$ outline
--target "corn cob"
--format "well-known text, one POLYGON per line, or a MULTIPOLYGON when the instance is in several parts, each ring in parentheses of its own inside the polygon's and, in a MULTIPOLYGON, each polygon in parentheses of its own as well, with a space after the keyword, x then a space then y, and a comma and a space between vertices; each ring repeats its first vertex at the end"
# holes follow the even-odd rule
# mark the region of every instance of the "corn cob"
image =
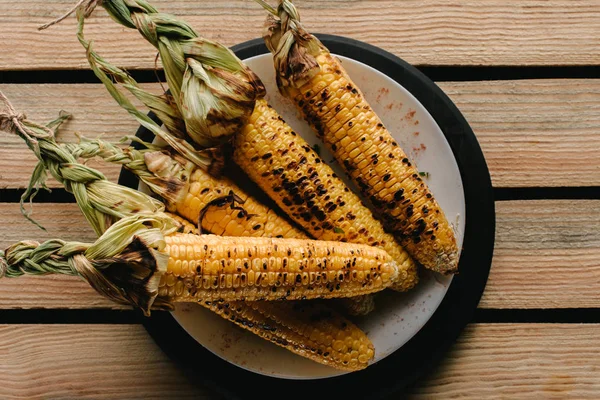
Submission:
POLYGON ((282 209, 291 219, 303 227, 313 237, 321 240, 340 241, 376 246, 386 250, 399 265, 401 277, 393 288, 402 291, 412 288, 418 281, 416 265, 403 248, 396 243, 392 235, 385 233, 382 226, 354 193, 349 190, 343 182, 303 139, 296 134, 292 129, 266 101, 258 100, 250 120, 234 138, 233 145, 233 159, 282 209))
POLYGON ((366 368, 374 355, 374 347, 366 335, 351 322, 335 311, 319 303, 302 301, 270 302, 230 302, 220 301, 216 302, 204 301, 205 307, 245 329, 249 330, 259 336, 306 358, 342 370, 354 371, 366 368))
MULTIPOLYGON (((342 298, 335 299, 336 304, 341 311, 350 315, 365 315, 373 311, 375 307, 374 298, 372 294, 371 294, 354 297, 342 298)), ((179 232, 187 234, 199 234, 197 227, 195 226, 185 219, 176 214, 165 213, 181 225, 179 232)), ((236 307, 240 307, 245 308, 245 303, 240 304, 236 302, 236 307)))
POLYGON ((78 145, 65 145, 74 156, 88 158, 98 156, 109 162, 120 164, 135 174, 154 192, 163 198, 167 204, 167 209, 195 224, 202 227, 202 231, 224 236, 282 237, 304 239, 307 235, 289 223, 286 219, 279 216, 276 211, 264 205, 241 189, 230 178, 214 176, 170 151, 138 150, 130 148, 124 150, 109 143, 99 140, 90 140, 82 137, 78 145))
MULTIPOLYGON (((259 96, 254 103, 249 105, 252 109, 249 120, 233 138, 233 157, 237 164, 297 223, 307 230, 310 235, 320 240, 344 241, 381 247, 390 253, 399 266, 400 277, 392 289, 403 291, 412 288, 418 281, 416 265, 403 248, 397 244, 392 236, 385 233, 381 224, 372 216, 370 212, 333 172, 301 138, 297 136, 276 112, 259 96), (290 174, 287 168, 297 170, 290 174)), ((102 3, 114 19, 131 28, 131 20, 137 28, 153 45, 153 39, 147 37, 148 29, 159 31, 154 24, 161 24, 161 16, 153 7, 135 7, 133 3, 148 4, 139 0, 124 4, 122 0, 110 0, 102 3)), ((107 74, 116 74, 122 80, 128 79, 117 69, 109 64, 92 51, 89 43, 83 37, 83 19, 80 15, 79 39, 87 50, 88 59, 93 70, 104 83, 115 98, 115 88, 107 74)), ((167 75, 181 73, 177 68, 164 64, 167 75)), ((167 39, 172 43, 178 40, 188 43, 186 39, 175 36, 167 39)), ((169 29, 163 29, 159 34, 168 36, 169 29)), ((169 16, 169 26, 178 22, 169 16)))
POLYGON ((266 44, 274 55, 279 89, 287 97, 292 99, 310 125, 361 190, 388 231, 392 232, 399 241, 418 262, 435 271, 446 273, 456 273, 458 266, 458 253, 455 235, 442 210, 413 163, 397 143, 368 103, 359 88, 350 78, 339 61, 317 39, 302 28, 298 12, 289 0, 282 0, 277 11, 272 10, 280 19, 270 16, 264 36, 266 44))
POLYGON ((398 277, 398 271, 395 263, 385 251, 369 246, 334 242, 292 239, 220 237, 212 235, 196 235, 174 234, 165 237, 166 244, 165 253, 169 255, 167 270, 160 280, 159 295, 174 302, 191 302, 197 300, 298 300, 302 299, 351 297, 380 291, 390 286, 398 277))

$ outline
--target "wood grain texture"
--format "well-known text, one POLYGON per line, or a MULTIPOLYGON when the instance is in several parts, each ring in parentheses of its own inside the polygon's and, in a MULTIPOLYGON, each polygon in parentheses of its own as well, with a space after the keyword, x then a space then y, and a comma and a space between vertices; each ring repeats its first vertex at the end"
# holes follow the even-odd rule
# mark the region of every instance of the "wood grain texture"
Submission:
POLYGON ((431 376, 419 383, 409 398, 414 399, 458 398, 465 399, 500 398, 513 399, 596 399, 600 390, 600 380, 597 372, 600 368, 600 358, 595 356, 597 348, 600 344, 600 325, 594 324, 579 325, 557 324, 480 324, 469 326, 463 333, 451 351, 431 376))
MULTIPOLYGON (((116 144, 123 136, 134 135, 139 126, 131 116, 116 103, 101 84, 0 84, 0 89, 11 102, 17 112, 25 113, 30 120, 40 123, 45 123, 56 118, 61 109, 71 114, 72 118, 62 126, 57 139, 62 142, 77 142, 76 133, 89 138, 101 137, 116 144)), ((26 188, 37 160, 20 137, 0 131, 0 188, 26 188)), ((109 180, 118 181, 120 167, 95 160, 91 160, 88 165, 101 170, 109 180)), ((160 89, 160 85, 142 84, 145 89, 153 91, 160 89)), ((48 187, 62 187, 53 178, 48 181, 48 187)), ((133 101, 143 111, 144 109, 139 102, 133 101)))
MULTIPOLYGON (((196 386, 191 379, 186 379, 176 365, 164 355, 140 325, 0 325, 0 372, 3 378, 0 395, 3 399, 24 398, 146 398, 215 398, 212 394, 196 386)), ((596 371, 600 368, 600 358, 592 356, 600 345, 600 325, 526 324, 478 324, 468 326, 434 373, 412 389, 409 397, 413 399, 443 398, 463 398, 467 399, 500 398, 536 399, 541 398, 596 398, 600 387, 600 379, 596 371)))
POLYGON ((495 187, 527 187, 596 186, 600 185, 600 80, 568 80, 485 81, 481 82, 448 82, 439 84, 464 114, 475 133, 484 153, 495 187))
POLYGON ((186 379, 176 364, 165 355, 149 336, 143 327, 138 325, 0 325, 0 373, 3 377, 0 387, 0 398, 5 399, 141 399, 188 398, 203 399, 216 398, 206 389, 200 388, 190 379, 186 379))
MULTIPOLYGON (((600 80, 585 79, 581 80, 540 80, 473 82, 444 82, 439 85, 453 100, 472 126, 486 158, 495 187, 588 186, 600 185, 600 86, 600 80)), ((75 131, 92 138, 102 135, 107 140, 116 141, 125 135, 133 135, 138 126, 109 96, 101 85, 87 84, 44 85, 40 84, 0 84, 0 88, 19 111, 26 112, 30 119, 41 122, 53 119, 61 108, 73 114, 73 120, 67 123, 58 139, 65 141, 75 141, 75 131)), ((0 133, 0 187, 21 188, 26 186, 35 163, 35 159, 19 138, 0 133)), ((117 180, 120 168, 94 161, 91 165, 105 172, 109 179, 117 180)), ((158 93, 160 86, 148 84, 143 86, 158 93)), ((56 187, 58 183, 50 181, 50 185, 56 187)))
MULTIPOLYGON (((519 201, 497 202, 497 232, 493 263, 487 286, 480 304, 480 308, 511 309, 600 307, 600 234, 597 228, 600 224, 600 201, 570 200, 566 201, 519 201)), ((79 279, 72 277, 23 277, 25 278, 0 280, 0 309, 31 308, 123 308, 104 299, 79 279)), ((0 227, 0 249, 23 238, 41 240, 59 236, 66 240, 94 241, 94 235, 74 204, 34 204, 34 214, 49 231, 43 232, 20 216, 17 204, 0 204, 0 219, 8 222, 0 227)))
MULTIPOLYGON (((297 4, 309 31, 343 35, 370 43, 392 52, 411 63, 421 65, 574 65, 600 64, 600 48, 596 45, 600 39, 600 9, 596 0, 527 0, 518 2, 469 0, 458 2, 442 0, 380 0, 346 1, 298 0, 297 4)), ((71 18, 47 31, 38 32, 37 27, 61 15, 72 6, 72 0, 24 0, 19 2, 0 0, 0 35, 3 39, 0 44, 0 70, 62 69, 87 68, 83 50, 75 38, 75 20, 71 18)), ((230 45, 259 37, 266 13, 251 1, 235 0, 212 2, 156 0, 152 2, 160 10, 182 17, 204 35, 230 45)), ((88 36, 96 40, 98 51, 109 59, 127 68, 154 68, 153 49, 134 33, 110 21, 103 10, 98 10, 88 24, 88 36)))
POLYGON ((496 242, 492 268, 480 307, 485 308, 600 308, 600 233, 597 229, 600 225, 600 200, 565 200, 563 201, 513 201, 496 203, 496 242))

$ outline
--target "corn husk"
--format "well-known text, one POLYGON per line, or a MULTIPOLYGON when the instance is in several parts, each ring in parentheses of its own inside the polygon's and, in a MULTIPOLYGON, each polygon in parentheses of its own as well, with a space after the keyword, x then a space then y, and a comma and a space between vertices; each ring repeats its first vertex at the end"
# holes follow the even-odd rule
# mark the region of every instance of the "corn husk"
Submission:
POLYGON ((280 89, 290 85, 297 88, 302 86, 318 73, 320 68, 316 58, 321 51, 327 51, 318 39, 303 28, 299 12, 290 0, 280 0, 279 5, 276 9, 263 0, 254 0, 269 12, 263 33, 263 37, 268 48, 273 54, 277 82, 280 89))
POLYGON ((172 223, 168 218, 158 218, 135 215, 118 221, 93 243, 67 242, 55 239, 40 243, 33 241, 25 241, 19 242, 0 252, 0 277, 14 278, 26 275, 38 275, 59 274, 80 276, 102 295, 117 303, 132 305, 142 310, 148 316, 152 308, 163 308, 169 305, 162 300, 155 304, 161 274, 166 271, 169 257, 164 251, 164 233, 170 231, 172 223))
MULTIPOLYGON (((160 13, 144 0, 105 0, 100 3, 113 19, 126 27, 135 28, 158 50, 170 91, 172 103, 185 125, 186 135, 194 142, 203 147, 211 147, 224 143, 245 124, 254 109, 255 100, 264 96, 265 92, 264 86, 258 77, 229 49, 219 43, 201 37, 186 23, 168 14, 160 13)), ((90 13, 91 3, 98 3, 90 0, 78 12, 81 27, 84 20, 90 13)))
MULTIPOLYGON (((0 91, 0 127, 7 132, 20 136, 26 143, 39 160, 26 191, 21 198, 21 207, 25 216, 34 222, 25 211, 23 206, 25 202, 33 197, 39 188, 44 188, 48 172, 59 182, 63 185, 68 192, 73 193, 81 211, 99 236, 115 221, 134 214, 156 215, 164 211, 164 206, 161 202, 135 190, 121 186, 107 180, 102 173, 85 165, 78 163, 76 158, 65 148, 56 143, 53 131, 48 126, 44 126, 28 120, 23 116, 13 117, 18 115, 6 97, 0 91)), ((52 121, 51 126, 58 126, 62 120, 52 121)))

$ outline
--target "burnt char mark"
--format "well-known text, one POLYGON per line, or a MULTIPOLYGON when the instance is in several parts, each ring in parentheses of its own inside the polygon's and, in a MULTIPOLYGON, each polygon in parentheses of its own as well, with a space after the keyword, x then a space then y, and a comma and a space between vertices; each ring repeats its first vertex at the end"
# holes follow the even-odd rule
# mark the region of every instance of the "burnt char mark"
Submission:
POLYGON ((394 194, 394 198, 396 201, 400 201, 404 199, 404 190, 405 189, 401 188, 394 194))
POLYGON ((344 166, 348 172, 350 172, 356 170, 356 167, 353 165, 352 165, 350 161, 346 159, 346 160, 343 161, 344 166))

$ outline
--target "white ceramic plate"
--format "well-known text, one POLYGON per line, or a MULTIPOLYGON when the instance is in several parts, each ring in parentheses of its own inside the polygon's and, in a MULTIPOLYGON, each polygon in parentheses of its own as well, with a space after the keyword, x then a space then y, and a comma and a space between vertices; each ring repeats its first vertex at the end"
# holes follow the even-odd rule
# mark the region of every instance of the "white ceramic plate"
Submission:
MULTIPOLYGON (((353 80, 363 91, 366 98, 400 145, 409 155, 421 171, 429 174, 426 181, 455 230, 459 250, 462 246, 466 214, 463 188, 459 170, 452 152, 441 130, 425 108, 405 89, 387 76, 367 65, 345 57, 339 57, 353 80)), ((250 371, 268 376, 291 379, 316 379, 337 376, 345 373, 303 358, 247 332, 198 305, 180 303, 172 313, 177 322, 200 344, 216 355, 233 364, 250 371)), ((404 345, 418 332, 434 313, 444 297, 453 278, 424 271, 421 275, 421 281, 416 288, 405 294, 387 291, 378 294, 376 298, 376 310, 368 316, 354 319, 357 325, 367 333, 375 348, 375 364, 404 345)), ((300 116, 292 104, 278 93, 274 77, 272 58, 269 53, 244 60, 249 67, 261 78, 267 89, 269 102, 301 136, 311 144, 319 144, 321 157, 357 193, 359 192, 300 116)))

